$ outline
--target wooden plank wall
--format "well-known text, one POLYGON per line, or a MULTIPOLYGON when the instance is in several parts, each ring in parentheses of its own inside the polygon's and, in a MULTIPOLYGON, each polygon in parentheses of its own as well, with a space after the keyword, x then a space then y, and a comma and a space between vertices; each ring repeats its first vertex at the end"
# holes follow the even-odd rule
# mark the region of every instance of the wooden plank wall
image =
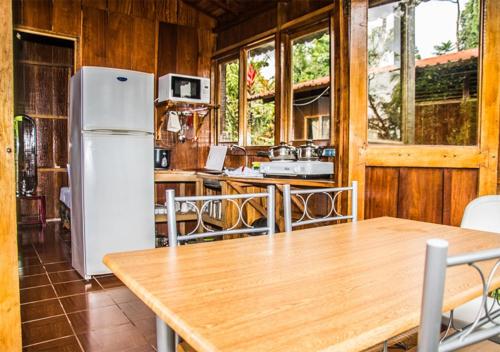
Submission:
POLYGON ((372 218, 382 216, 390 216, 450 225, 459 226, 465 206, 478 195, 478 169, 472 169, 382 167, 366 167, 365 218, 372 218))
POLYGON ((0 246, 1 250, 0 265, 0 351, 21 351, 21 326, 19 289, 17 257, 16 215, 14 162, 13 119, 14 108, 13 95, 13 56, 12 33, 12 14, 10 3, 3 0, 0 4, 0 51, 0 193, 2 197, 0 223, 0 246))
MULTIPOLYGON (((68 184, 66 165, 68 161, 68 145, 67 136, 69 79, 73 71, 73 45, 71 41, 62 43, 58 40, 51 40, 43 43, 29 39, 29 35, 22 35, 20 39, 15 39, 15 76, 15 114, 25 114, 34 118, 37 126, 37 172, 38 180, 37 193, 41 194, 46 196, 46 215, 48 219, 59 218, 59 189, 68 184)), ((33 201, 28 204, 22 202, 20 212, 25 214, 33 213, 33 201)))
MULTIPOLYGON (((77 67, 84 65, 113 67, 160 74, 167 72, 156 70, 172 58, 183 60, 176 69, 183 71, 186 67, 191 70, 191 64, 195 63, 193 73, 210 76, 210 59, 215 48, 215 35, 212 31, 216 24, 215 20, 197 11, 179 0, 13 0, 15 25, 35 30, 61 35, 68 35, 76 38, 78 43, 77 67), (178 42, 174 45, 159 36, 159 28, 164 28, 165 24, 180 25, 178 42), (161 49, 159 49, 160 41, 163 41, 161 49), (195 32, 197 40, 193 40, 195 32)), ((209 125, 203 127, 195 150, 197 156, 199 145, 202 157, 208 148, 209 138, 209 125)), ((187 160, 179 166, 198 167, 198 157, 186 159, 180 156, 179 160, 187 160)), ((167 144, 175 149, 176 145, 169 142, 157 141, 161 145, 167 144)))
MULTIPOLYGON (((115 67, 153 73, 158 76, 171 72, 199 75, 209 77, 210 73, 211 58, 215 48, 215 35, 212 31, 216 24, 214 20, 186 5, 179 0, 13 0, 15 25, 32 30, 45 32, 49 34, 73 36, 77 42, 76 68, 83 65, 115 67)), ((166 136, 156 140, 156 145, 170 147, 173 152, 173 168, 194 168, 202 165, 207 155, 210 141, 210 119, 207 118, 199 133, 197 141, 178 144, 173 136, 166 136)), ((42 176, 39 181, 42 184, 64 182, 65 180, 47 178, 42 176)), ((157 109, 157 122, 161 121, 162 108, 157 109)), ((164 186, 158 185, 157 194, 164 194, 164 186)), ((50 136, 50 128, 41 127, 50 136)))

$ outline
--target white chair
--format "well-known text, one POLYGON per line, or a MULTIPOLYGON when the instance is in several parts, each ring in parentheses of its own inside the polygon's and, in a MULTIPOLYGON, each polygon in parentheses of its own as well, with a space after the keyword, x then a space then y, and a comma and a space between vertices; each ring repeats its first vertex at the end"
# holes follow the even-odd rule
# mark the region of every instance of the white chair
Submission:
POLYGON ((227 235, 261 233, 273 234, 275 230, 275 186, 267 186, 267 192, 257 193, 226 195, 192 196, 182 197, 175 197, 175 191, 171 189, 166 191, 166 200, 168 227, 168 235, 169 245, 175 244, 178 245, 184 241, 227 235), (228 201, 235 205, 238 211, 238 219, 230 228, 214 231, 207 227, 203 221, 203 213, 209 207, 212 202, 228 201), (186 235, 178 236, 176 222, 175 201, 181 202, 185 202, 190 205, 197 215, 197 223, 194 229, 186 235), (267 220, 266 226, 260 227, 254 227, 247 223, 244 218, 244 206, 257 198, 266 198, 267 220))
MULTIPOLYGON (((500 248, 448 257, 448 242, 440 239, 434 239, 427 241, 423 292, 420 322, 418 337, 418 352, 437 352, 452 351, 490 339, 500 333, 500 308, 489 310, 487 314, 481 317, 476 310, 476 317, 469 326, 449 336, 441 337, 441 326, 443 299, 447 266, 471 265, 481 262, 495 259, 500 261, 500 248), (491 319, 497 323, 486 326, 491 319)), ((479 308, 483 306, 490 290, 490 279, 495 275, 499 264, 494 264, 490 273, 485 273, 478 269, 481 273, 480 277, 484 287, 479 308)))
POLYGON ((356 223, 357 219, 357 182, 353 181, 351 187, 324 188, 314 189, 298 189, 292 190, 289 184, 283 186, 283 201, 284 213, 285 231, 288 232, 292 231, 293 227, 337 220, 351 220, 356 223), (324 194, 330 199, 330 208, 325 216, 319 217, 315 217, 310 214, 308 210, 309 201, 314 194, 324 194), (351 205, 350 214, 346 215, 343 215, 338 212, 336 208, 337 199, 342 192, 351 192, 351 205), (303 211, 302 216, 297 221, 293 221, 292 216, 292 196, 295 196, 302 201, 303 211))
MULTIPOLYGON (((465 210, 460 227, 475 230, 493 232, 500 234, 500 195, 490 195, 477 198, 469 203, 465 210)), ((471 324, 475 319, 477 313, 481 306, 481 297, 469 302, 457 308, 451 313, 450 312, 443 314, 443 324, 448 325, 448 327, 460 330, 471 324), (450 314, 452 314, 452 320, 450 321, 450 314)), ((496 302, 492 297, 487 297, 487 306, 495 308, 496 302)), ((496 336, 490 339, 496 343, 500 343, 500 337, 496 336)), ((489 328, 494 324, 485 324, 482 328, 489 328)), ((481 316, 485 316, 484 308, 481 308, 481 316)))

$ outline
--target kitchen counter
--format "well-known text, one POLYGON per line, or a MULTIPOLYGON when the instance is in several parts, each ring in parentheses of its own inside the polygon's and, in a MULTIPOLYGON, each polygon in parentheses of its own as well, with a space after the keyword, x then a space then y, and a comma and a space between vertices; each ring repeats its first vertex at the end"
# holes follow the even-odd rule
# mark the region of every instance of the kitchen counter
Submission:
POLYGON ((194 182, 199 179, 204 180, 215 180, 242 183, 249 183, 257 185, 268 185, 272 184, 279 185, 289 184, 293 186, 310 187, 335 187, 336 183, 332 180, 289 178, 263 178, 241 177, 234 177, 219 175, 215 175, 202 172, 178 170, 155 170, 155 182, 194 182))

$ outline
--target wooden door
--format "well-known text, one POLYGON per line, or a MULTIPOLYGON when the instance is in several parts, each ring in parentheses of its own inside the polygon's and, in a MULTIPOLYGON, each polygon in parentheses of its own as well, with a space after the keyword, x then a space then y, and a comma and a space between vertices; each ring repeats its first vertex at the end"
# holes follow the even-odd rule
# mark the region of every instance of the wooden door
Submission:
POLYGON ((495 194, 497 190, 497 176, 499 133, 500 95, 497 84, 500 79, 500 64, 498 60, 500 53, 499 37, 500 29, 500 3, 493 0, 482 0, 481 5, 482 29, 479 47, 478 144, 469 146, 443 145, 376 144, 368 142, 368 90, 368 60, 367 31, 369 0, 352 0, 349 4, 350 15, 349 42, 350 56, 346 69, 349 73, 349 88, 344 97, 349 106, 349 148, 348 152, 349 166, 349 179, 359 181, 358 218, 386 215, 391 215, 426 221, 448 223, 454 225, 459 225, 463 209, 469 200, 479 195, 495 194), (387 208, 381 210, 381 205, 387 208))
POLYGON ((17 254, 16 220, 15 185, 14 173, 13 130, 13 56, 12 33, 12 5, 10 1, 1 1, 0 6, 0 41, 1 45, 0 50, 0 193, 2 197, 2 204, 0 214, 0 274, 0 330, 0 351, 21 351, 21 335, 17 254))

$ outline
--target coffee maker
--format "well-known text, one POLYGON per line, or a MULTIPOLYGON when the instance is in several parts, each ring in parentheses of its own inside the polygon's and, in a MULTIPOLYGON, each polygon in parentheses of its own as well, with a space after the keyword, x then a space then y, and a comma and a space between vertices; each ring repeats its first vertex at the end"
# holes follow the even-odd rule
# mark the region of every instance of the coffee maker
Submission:
POLYGON ((154 168, 157 169, 167 169, 170 165, 170 150, 162 148, 154 148, 154 168))

